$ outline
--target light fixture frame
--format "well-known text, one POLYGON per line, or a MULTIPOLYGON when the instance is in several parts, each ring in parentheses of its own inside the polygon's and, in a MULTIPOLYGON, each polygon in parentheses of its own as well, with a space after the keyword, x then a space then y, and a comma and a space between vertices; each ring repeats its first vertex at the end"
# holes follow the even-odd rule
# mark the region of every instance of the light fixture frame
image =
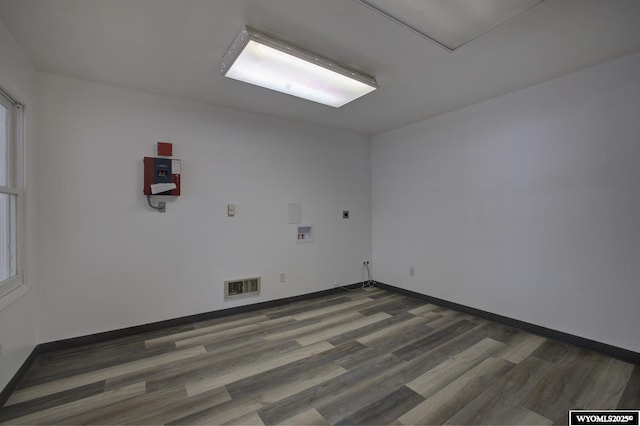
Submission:
POLYGON ((245 25, 237 35, 223 57, 221 63, 221 73, 225 77, 246 46, 252 41, 256 42, 329 70, 347 77, 371 87, 375 90, 380 88, 375 78, 366 74, 337 63, 317 54, 295 46, 289 43, 264 32, 256 30, 249 26, 245 25))

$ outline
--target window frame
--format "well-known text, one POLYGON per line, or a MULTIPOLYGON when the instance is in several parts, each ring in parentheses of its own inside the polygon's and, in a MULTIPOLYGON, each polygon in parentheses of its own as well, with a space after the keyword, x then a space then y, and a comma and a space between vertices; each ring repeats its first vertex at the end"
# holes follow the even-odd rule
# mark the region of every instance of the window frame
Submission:
POLYGON ((15 274, 0 282, 0 311, 28 292, 28 288, 25 284, 23 267, 25 255, 25 241, 24 234, 25 210, 24 206, 25 200, 25 193, 24 189, 25 179, 25 106, 18 101, 0 87, 0 102, 9 112, 6 125, 7 139, 7 147, 6 160, 7 172, 6 185, 0 185, 0 194, 6 194, 15 196, 16 210, 15 250, 11 250, 15 255, 15 274))

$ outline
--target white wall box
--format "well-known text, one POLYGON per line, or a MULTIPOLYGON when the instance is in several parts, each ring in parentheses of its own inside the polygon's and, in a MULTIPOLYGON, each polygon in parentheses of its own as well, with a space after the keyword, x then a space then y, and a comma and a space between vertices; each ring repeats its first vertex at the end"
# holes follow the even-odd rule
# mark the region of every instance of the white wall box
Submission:
POLYGON ((301 225, 297 227, 297 243, 310 243, 314 242, 314 225, 301 225))

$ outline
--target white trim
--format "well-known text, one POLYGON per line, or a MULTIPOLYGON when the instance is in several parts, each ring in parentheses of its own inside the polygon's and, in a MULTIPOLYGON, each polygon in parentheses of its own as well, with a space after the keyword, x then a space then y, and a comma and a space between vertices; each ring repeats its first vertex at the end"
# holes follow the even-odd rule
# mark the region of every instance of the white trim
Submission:
POLYGON ((23 192, 18 189, 11 187, 4 186, 0 185, 0 193, 11 194, 20 196, 24 195, 21 193, 23 192))
POLYGON ((16 99, 9 94, 0 87, 0 96, 2 96, 8 100, 8 101, 14 105, 19 106, 23 105, 16 99))
POLYGON ((0 311, 6 308, 28 293, 31 289, 31 287, 25 284, 21 284, 13 290, 0 298, 0 311))
POLYGON ((0 195, 7 194, 15 197, 16 203, 15 241, 12 241, 10 250, 15 262, 15 270, 11 269, 14 274, 0 284, 0 310, 7 306, 29 291, 25 288, 25 280, 23 272, 25 263, 26 249, 25 237, 26 233, 25 225, 26 221, 25 183, 26 157, 25 152, 26 146, 25 131, 26 119, 24 105, 9 95, 0 88, 0 103, 7 108, 9 115, 7 125, 8 146, 6 158, 7 162, 7 177, 5 185, 0 185, 0 195))
POLYGON ((19 270, 18 273, 11 276, 0 282, 0 299, 1 299, 13 291, 20 286, 24 284, 20 275, 19 270))

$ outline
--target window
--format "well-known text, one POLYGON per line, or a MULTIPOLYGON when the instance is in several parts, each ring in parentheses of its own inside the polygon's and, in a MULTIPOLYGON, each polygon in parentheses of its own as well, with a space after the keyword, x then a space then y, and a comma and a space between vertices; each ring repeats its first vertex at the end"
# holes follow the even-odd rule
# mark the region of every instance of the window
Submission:
POLYGON ((20 248, 21 244, 21 234, 20 230, 23 198, 22 183, 23 116, 23 106, 0 89, 0 299, 14 290, 22 284, 23 279, 20 265, 22 261, 20 248))

